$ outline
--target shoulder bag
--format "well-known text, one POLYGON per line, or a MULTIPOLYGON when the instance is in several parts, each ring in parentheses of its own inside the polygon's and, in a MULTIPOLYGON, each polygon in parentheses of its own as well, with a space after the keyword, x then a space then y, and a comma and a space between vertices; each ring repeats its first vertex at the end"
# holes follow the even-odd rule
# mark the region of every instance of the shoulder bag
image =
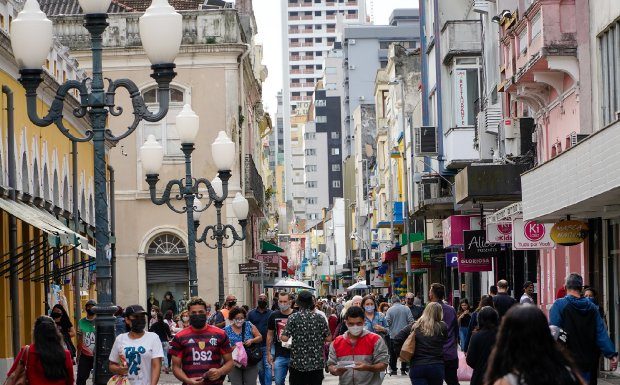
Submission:
MULTIPOLYGON (((244 343, 245 348, 248 358, 248 366, 252 366, 257 364, 262 361, 263 357, 262 352, 260 348, 257 344, 252 344, 246 347, 244 343)), ((245 343, 246 327, 248 321, 245 321, 242 327, 242 339, 245 343)))
POLYGON ((28 385, 27 372, 28 363, 29 355, 29 345, 26 345, 23 350, 23 353, 16 368, 10 376, 8 376, 3 385, 28 385))
POLYGON ((399 356, 400 360, 404 362, 410 362, 414 355, 416 343, 415 336, 415 330, 412 326, 411 332, 403 344, 399 356))

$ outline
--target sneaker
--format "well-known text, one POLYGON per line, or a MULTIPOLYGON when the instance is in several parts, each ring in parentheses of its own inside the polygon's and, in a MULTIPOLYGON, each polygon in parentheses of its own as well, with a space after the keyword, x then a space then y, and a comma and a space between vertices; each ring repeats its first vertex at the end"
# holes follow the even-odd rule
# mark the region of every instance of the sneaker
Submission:
POLYGON ((408 370, 404 369, 401 369, 401 375, 408 375, 408 370))

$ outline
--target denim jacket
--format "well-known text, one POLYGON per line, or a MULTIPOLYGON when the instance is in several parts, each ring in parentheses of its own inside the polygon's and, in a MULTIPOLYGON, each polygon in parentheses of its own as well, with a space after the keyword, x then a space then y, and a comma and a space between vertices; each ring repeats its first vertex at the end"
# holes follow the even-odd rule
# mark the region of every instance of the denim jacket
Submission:
POLYGON ((387 329, 388 325, 386 320, 384 316, 380 313, 376 311, 374 317, 371 321, 368 317, 365 316, 365 323, 364 328, 369 331, 375 333, 374 326, 377 325, 382 326, 382 327, 387 329))

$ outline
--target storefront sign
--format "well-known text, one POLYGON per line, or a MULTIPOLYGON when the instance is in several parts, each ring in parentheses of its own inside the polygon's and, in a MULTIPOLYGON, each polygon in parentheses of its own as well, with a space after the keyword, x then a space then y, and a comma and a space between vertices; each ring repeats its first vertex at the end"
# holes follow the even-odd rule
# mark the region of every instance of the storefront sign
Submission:
POLYGON ((445 254, 446 260, 446 267, 458 267, 458 261, 459 259, 458 252, 451 252, 445 254))
POLYGON ((443 238, 443 233, 442 220, 440 219, 434 219, 431 221, 432 233, 432 239, 441 241, 443 238))
POLYGON ((458 257, 458 269, 459 273, 471 272, 475 272, 492 271, 493 259, 492 257, 479 257, 469 258, 465 256, 463 252, 459 252, 458 257))
POLYGON ((565 246, 573 246, 582 243, 587 238, 589 229, 587 224, 581 221, 567 220, 555 224, 551 230, 551 237, 557 244, 565 246))
POLYGON ((500 222, 498 223, 488 223, 486 226, 486 238, 489 242, 496 243, 502 243, 512 244, 512 222, 500 222))
POLYGON ((443 244, 444 248, 461 246, 464 244, 463 237, 463 231, 480 229, 480 216, 460 215, 454 215, 447 218, 442 222, 443 234, 443 244))
POLYGON ((467 84, 467 70, 459 69, 453 71, 455 103, 454 102, 455 112, 455 122, 457 127, 467 126, 469 121, 469 114, 468 97, 467 93, 468 89, 467 84))
POLYGON ((483 230, 472 230, 468 231, 464 231, 464 253, 467 258, 475 258, 494 257, 501 253, 501 249, 499 245, 500 244, 487 242, 486 237, 486 232, 483 230))
POLYGON ((242 263, 244 264, 239 264, 239 274, 255 274, 260 272, 260 264, 258 263, 242 263))
POLYGON ((412 254, 411 257, 411 268, 414 269, 430 268, 432 266, 431 265, 430 261, 424 260, 422 258, 420 254, 412 254))
POLYGON ((516 250, 521 250, 542 249, 553 248, 555 244, 551 237, 551 230, 554 224, 546 223, 540 223, 536 221, 525 221, 521 218, 515 218, 512 223, 513 235, 512 247, 516 250))

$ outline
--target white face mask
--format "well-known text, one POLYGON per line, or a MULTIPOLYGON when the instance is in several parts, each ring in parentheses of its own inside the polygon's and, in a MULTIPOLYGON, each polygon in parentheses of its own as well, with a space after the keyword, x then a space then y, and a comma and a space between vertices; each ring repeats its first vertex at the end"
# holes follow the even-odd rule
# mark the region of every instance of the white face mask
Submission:
POLYGON ((182 317, 183 322, 187 322, 189 321, 189 317, 187 316, 183 316, 185 317, 182 317))
POLYGON ((234 322, 235 325, 239 327, 240 327, 244 324, 245 320, 239 320, 235 319, 234 322))
POLYGON ((364 326, 351 326, 349 327, 348 328, 348 332, 354 336, 358 336, 362 334, 364 326))

